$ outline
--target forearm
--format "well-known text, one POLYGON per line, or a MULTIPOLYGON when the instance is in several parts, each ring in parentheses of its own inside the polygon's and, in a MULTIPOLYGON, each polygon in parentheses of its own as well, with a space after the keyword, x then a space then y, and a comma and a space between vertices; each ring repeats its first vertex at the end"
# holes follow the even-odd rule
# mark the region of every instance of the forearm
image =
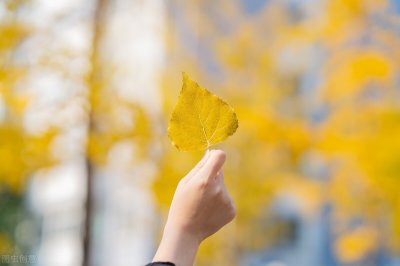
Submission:
POLYGON ((175 229, 171 229, 167 226, 165 230, 160 244, 153 261, 166 261, 173 262, 177 266, 191 266, 193 265, 200 242, 194 237, 186 233, 184 233, 175 229))

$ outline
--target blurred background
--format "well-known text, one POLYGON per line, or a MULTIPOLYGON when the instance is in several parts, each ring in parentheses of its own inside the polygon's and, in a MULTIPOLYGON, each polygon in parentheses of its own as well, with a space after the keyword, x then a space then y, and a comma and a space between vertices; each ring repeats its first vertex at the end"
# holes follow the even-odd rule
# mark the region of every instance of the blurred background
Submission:
POLYGON ((203 153, 179 152, 171 145, 166 132, 169 117, 181 89, 181 72, 185 71, 195 80, 231 104, 237 112, 240 127, 235 135, 216 147, 226 151, 225 180, 237 207, 237 219, 201 245, 196 265, 297 266, 399 266, 400 260, 400 0, 208 0, 198 1, 168 0, 1 0, 0 5, 0 265, 74 266, 79 265, 142 265, 151 260, 157 246, 176 185, 201 157, 203 153))

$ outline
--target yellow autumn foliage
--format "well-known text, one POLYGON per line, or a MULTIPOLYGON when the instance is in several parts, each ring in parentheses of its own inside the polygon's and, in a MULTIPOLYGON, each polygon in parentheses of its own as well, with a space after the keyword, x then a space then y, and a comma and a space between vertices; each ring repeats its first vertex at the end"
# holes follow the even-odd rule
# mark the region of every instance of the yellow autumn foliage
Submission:
MULTIPOLYGON (((365 259, 380 243, 375 243, 388 229, 391 233, 388 241, 391 251, 399 252, 400 212, 397 188, 400 184, 398 122, 398 106, 399 40, 390 29, 374 23, 371 18, 378 15, 391 17, 389 1, 333 0, 326 3, 305 3, 289 6, 286 2, 272 1, 250 15, 243 12, 240 6, 224 1, 214 1, 212 7, 204 3, 186 3, 183 9, 188 12, 179 21, 188 21, 188 32, 175 30, 176 25, 175 16, 170 19, 168 50, 172 57, 161 86, 165 113, 169 114, 173 108, 174 91, 179 84, 177 73, 186 68, 206 82, 207 87, 219 88, 215 93, 228 95, 240 120, 240 129, 229 142, 217 145, 227 152, 225 180, 237 206, 238 215, 233 225, 208 241, 198 256, 198 265, 209 265, 217 261, 221 265, 233 265, 249 250, 256 253, 274 246, 275 240, 285 237, 285 233, 267 226, 275 214, 270 210, 280 196, 296 199, 303 208, 299 210, 299 215, 306 220, 321 214, 326 206, 331 206, 332 234, 338 239, 333 244, 336 258, 344 263, 365 259), (193 32, 199 49, 192 52, 189 45, 178 38, 191 38, 193 32), (361 230, 348 229, 355 216, 367 225, 361 230), (388 221, 391 225, 390 229, 380 227, 388 221), (203 54, 211 54, 211 60, 203 54), (221 10, 232 10, 229 14, 221 10), (383 208, 387 216, 382 216, 383 208)), ((201 157, 200 153, 177 155, 165 147, 159 173, 152 186, 160 208, 165 215, 177 183, 196 162, 201 157)), ((394 17, 389 24, 397 25, 394 17)), ((169 141, 164 137, 163 146, 169 141)))
POLYGON ((345 234, 337 239, 335 243, 335 251, 337 256, 341 262, 348 263, 357 262, 365 256, 374 249, 377 245, 377 233, 372 229, 370 228, 360 227, 349 233, 345 234))

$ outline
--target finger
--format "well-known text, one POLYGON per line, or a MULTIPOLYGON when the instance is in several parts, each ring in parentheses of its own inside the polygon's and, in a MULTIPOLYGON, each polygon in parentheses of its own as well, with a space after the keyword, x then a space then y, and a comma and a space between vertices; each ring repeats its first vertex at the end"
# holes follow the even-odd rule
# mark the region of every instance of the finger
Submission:
POLYGON ((191 179, 205 164, 209 156, 210 152, 211 151, 207 150, 204 155, 203 157, 197 164, 183 179, 185 181, 187 181, 191 179))
POLYGON ((222 167, 226 159, 226 154, 224 151, 220 150, 212 150, 210 153, 208 158, 203 167, 198 171, 197 175, 198 177, 207 179, 214 178, 221 169, 222 171, 222 167))
POLYGON ((217 176, 216 174, 215 179, 219 182, 223 184, 224 182, 224 173, 222 169, 219 171, 218 170, 217 176))
POLYGON ((196 174, 205 164, 206 163, 208 158, 209 158, 210 151, 208 150, 207 150, 204 155, 203 157, 197 164, 188 174, 188 176, 192 176, 196 174))

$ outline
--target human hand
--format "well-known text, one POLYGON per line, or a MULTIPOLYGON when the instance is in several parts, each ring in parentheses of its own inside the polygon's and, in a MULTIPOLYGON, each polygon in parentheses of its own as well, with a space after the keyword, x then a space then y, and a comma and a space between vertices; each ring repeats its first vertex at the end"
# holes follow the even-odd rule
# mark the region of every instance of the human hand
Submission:
POLYGON ((226 158, 225 152, 218 150, 212 150, 206 152, 203 158, 179 183, 170 207, 168 218, 161 243, 153 261, 169 261, 173 262, 178 266, 187 266, 192 265, 200 243, 209 236, 215 233, 234 218, 236 213, 235 207, 224 184, 224 178, 222 167, 226 158))

